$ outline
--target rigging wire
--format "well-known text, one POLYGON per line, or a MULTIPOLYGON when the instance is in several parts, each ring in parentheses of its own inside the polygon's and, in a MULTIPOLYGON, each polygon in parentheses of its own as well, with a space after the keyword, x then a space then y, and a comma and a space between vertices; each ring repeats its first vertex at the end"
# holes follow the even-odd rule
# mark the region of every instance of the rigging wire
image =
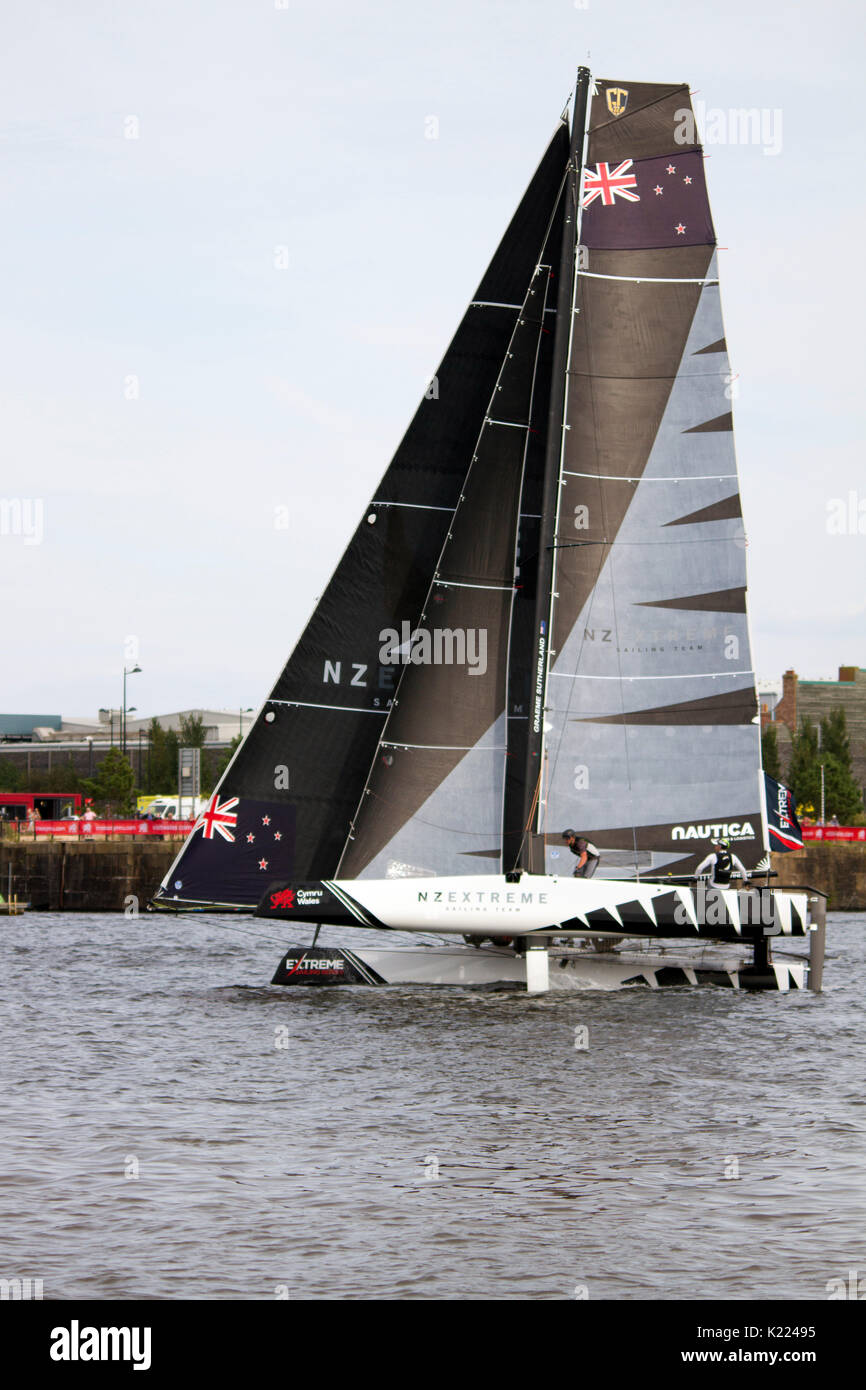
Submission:
POLYGON ((268 944, 280 948, 283 943, 264 933, 251 928, 245 928, 234 924, 220 923, 218 930, 237 932, 248 935, 257 937, 268 942, 268 944))

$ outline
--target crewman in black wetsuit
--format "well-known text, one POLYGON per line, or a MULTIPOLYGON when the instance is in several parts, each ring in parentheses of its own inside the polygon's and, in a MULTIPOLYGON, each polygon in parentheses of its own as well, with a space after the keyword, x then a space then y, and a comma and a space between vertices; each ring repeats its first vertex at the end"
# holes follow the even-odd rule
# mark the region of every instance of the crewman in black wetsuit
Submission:
POLYGON ((731 851, 729 840, 712 840, 713 850, 697 867, 695 873, 698 878, 709 871, 712 883, 722 886, 730 884, 733 871, 736 869, 744 879, 748 881, 749 875, 743 864, 731 851))
POLYGON ((566 829, 562 837, 569 846, 572 853, 578 857, 578 863, 572 876, 587 878, 593 877, 600 862, 599 852, 595 846, 584 837, 572 829, 566 829))

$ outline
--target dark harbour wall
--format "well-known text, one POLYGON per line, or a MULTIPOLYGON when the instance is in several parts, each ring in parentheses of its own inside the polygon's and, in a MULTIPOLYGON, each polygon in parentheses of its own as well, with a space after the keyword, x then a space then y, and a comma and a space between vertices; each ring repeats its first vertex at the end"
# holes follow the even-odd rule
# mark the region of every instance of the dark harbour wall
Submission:
POLYGON ((829 895, 829 911, 866 911, 866 844, 851 844, 810 842, 803 850, 782 854, 772 854, 772 867, 779 874, 778 883, 813 886, 829 895))
MULTIPOLYGON (((0 893, 6 896, 11 863, 13 891, 35 909, 65 911, 124 911, 129 897, 136 897, 142 910, 179 852, 181 841, 151 843, 131 842, 18 842, 0 841, 0 893)), ((866 845, 812 843, 801 851, 771 857, 780 882, 814 887, 829 893, 829 908, 838 911, 866 911, 866 845)))
POLYGON ((139 909, 143 909, 178 853, 182 840, 146 844, 114 841, 79 844, 68 842, 0 842, 0 894, 7 895, 11 863, 13 892, 36 909, 64 911, 121 911, 128 906, 127 898, 137 897, 139 909))

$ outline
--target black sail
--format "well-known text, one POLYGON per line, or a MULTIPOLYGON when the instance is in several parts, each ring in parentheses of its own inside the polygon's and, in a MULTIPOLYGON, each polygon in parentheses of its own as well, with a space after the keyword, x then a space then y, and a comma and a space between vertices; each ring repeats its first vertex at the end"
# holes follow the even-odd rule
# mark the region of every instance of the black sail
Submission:
POLYGON ((314 879, 335 873, 388 716, 399 667, 380 663, 381 631, 417 625, 529 282, 554 231, 568 153, 568 128, 560 123, 427 392, 297 645, 210 802, 154 897, 155 905, 253 908, 270 884, 287 878, 314 879))
POLYGON ((550 267, 538 265, 506 350, 417 629, 391 635, 391 651, 403 671, 338 873, 339 877, 396 877, 499 870, 507 746, 506 701, 518 523, 540 345, 551 278, 550 267))

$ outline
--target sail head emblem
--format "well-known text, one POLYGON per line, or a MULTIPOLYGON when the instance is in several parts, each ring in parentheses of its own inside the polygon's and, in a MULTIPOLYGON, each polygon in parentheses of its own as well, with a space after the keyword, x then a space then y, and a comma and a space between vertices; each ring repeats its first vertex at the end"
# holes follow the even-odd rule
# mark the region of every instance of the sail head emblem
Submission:
POLYGON ((606 103, 609 111, 615 117, 621 116, 626 108, 629 94, 627 89, 616 87, 606 88, 606 103))

